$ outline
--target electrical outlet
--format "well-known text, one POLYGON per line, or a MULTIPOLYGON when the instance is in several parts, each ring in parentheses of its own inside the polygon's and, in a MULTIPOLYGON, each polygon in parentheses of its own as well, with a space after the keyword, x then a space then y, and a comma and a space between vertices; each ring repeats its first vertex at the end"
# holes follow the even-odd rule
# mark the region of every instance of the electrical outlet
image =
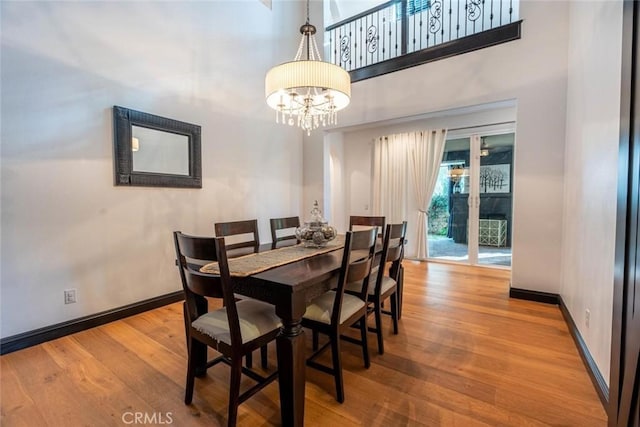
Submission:
POLYGON ((367 211, 369 210, 369 205, 367 204, 364 205, 364 210, 367 211))
POLYGON ((69 289, 64 291, 64 300, 65 304, 69 304, 78 302, 77 301, 76 296, 76 289, 69 289))
POLYGON ((591 310, 587 309, 585 311, 585 324, 588 329, 590 326, 590 311, 591 310))

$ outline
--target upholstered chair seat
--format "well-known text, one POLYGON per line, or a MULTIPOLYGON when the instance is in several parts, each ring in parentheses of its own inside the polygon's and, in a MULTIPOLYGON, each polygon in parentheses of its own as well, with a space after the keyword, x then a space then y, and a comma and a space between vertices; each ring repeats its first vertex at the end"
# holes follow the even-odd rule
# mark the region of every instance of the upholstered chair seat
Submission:
MULTIPOLYGON (((308 304, 304 318, 327 324, 331 324, 331 317, 335 300, 335 291, 330 291, 317 297, 308 304)), ((357 296, 346 294, 344 294, 341 307, 340 322, 343 323, 343 322, 365 306, 365 302, 357 296)), ((361 290, 362 283, 359 284, 361 290)))
MULTIPOLYGON (((396 281, 392 278, 387 276, 383 276, 381 286, 380 292, 383 294, 390 290, 396 285, 396 281)), ((357 283, 348 283, 345 289, 346 291, 355 292, 359 292, 360 290, 361 284, 356 282, 357 283)), ((370 280, 368 288, 368 295, 375 295, 376 289, 376 283, 370 280)))
MULTIPOLYGON (((243 344, 251 341, 282 326, 280 319, 276 316, 273 305, 250 299, 236 302, 241 335, 243 344)), ((192 322, 192 326, 198 331, 207 335, 217 341, 231 345, 231 339, 226 307, 204 314, 192 322)))

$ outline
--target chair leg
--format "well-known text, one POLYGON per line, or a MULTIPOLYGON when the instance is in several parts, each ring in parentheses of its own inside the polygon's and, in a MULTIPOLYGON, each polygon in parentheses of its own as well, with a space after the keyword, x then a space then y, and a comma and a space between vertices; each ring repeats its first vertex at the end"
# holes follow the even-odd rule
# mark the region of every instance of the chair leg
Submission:
POLYGON ((339 332, 335 331, 331 336, 331 341, 332 357, 334 374, 336 389, 336 400, 340 403, 344 403, 344 387, 343 380, 341 359, 340 350, 340 343, 339 332))
POLYGON ((246 367, 250 369, 252 368, 252 352, 250 352, 246 354, 246 367))
MULTIPOLYGON (((183 314, 185 326, 188 356, 193 366, 193 370, 195 377, 202 377, 206 376, 207 364, 207 345, 195 339, 192 339, 190 334, 191 322, 189 319, 186 301, 183 305, 183 314)), ((204 297, 196 297, 196 312, 202 314, 207 312, 208 302, 204 297)))
POLYGON ((195 377, 201 378, 206 376, 207 366, 207 345, 197 340, 193 339, 191 345, 188 356, 192 362, 193 366, 193 370, 195 377))
POLYGON ((260 350, 261 358, 261 365, 263 369, 267 369, 268 367, 268 349, 267 345, 263 345, 260 350))
MULTIPOLYGON (((188 345, 188 361, 186 382, 185 389, 185 396, 184 401, 187 405, 192 402, 194 387, 195 378, 196 362, 193 351, 192 345, 188 345)), ((193 339, 190 340, 193 344, 193 339)), ((190 339, 187 338, 188 342, 190 339)))
POLYGON ((239 396, 242 371, 242 358, 238 357, 233 359, 231 363, 231 371, 228 411, 228 427, 234 427, 237 422, 237 415, 239 403, 239 396))
POLYGON ((396 336, 398 333, 398 315, 399 311, 398 304, 399 304, 397 290, 395 293, 391 294, 390 298, 391 302, 391 310, 393 325, 393 331, 396 336))
POLYGON ((403 264, 400 264, 399 269, 399 271, 397 283, 397 291, 396 289, 397 297, 397 308, 398 306, 397 317, 399 319, 401 319, 402 314, 403 292, 403 285, 404 269, 402 265, 403 264))
POLYGON ((187 349, 189 348, 189 344, 190 338, 188 332, 191 325, 191 323, 189 319, 187 314, 188 310, 186 302, 184 302, 183 305, 183 318, 185 327, 186 335, 186 343, 187 349))
POLYGON ((364 365, 367 370, 370 366, 370 359, 368 350, 367 331, 368 330, 367 325, 367 317, 366 313, 360 321, 361 336, 363 356, 364 361, 364 365))
POLYGON ((381 356, 384 353, 384 349, 382 331, 382 309, 380 301, 376 301, 374 310, 376 326, 376 331, 378 346, 378 352, 381 356))
POLYGON ((313 351, 317 351, 319 346, 319 335, 318 331, 314 330, 312 332, 312 347, 313 351))

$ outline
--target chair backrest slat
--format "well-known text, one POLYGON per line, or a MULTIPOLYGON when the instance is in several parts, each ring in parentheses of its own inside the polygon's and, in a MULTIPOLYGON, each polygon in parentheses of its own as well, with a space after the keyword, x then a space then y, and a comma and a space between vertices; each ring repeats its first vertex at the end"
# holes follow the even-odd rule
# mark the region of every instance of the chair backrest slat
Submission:
POLYGON ((402 246, 400 245, 398 246, 390 246, 386 257, 386 261, 389 262, 397 261, 402 255, 402 246))
POLYGON ((391 264, 389 270, 389 275, 395 280, 397 280, 397 273, 404 254, 404 242, 406 235, 407 221, 397 224, 387 224, 384 235, 383 246, 381 254, 377 277, 376 278, 375 293, 379 296, 381 289, 382 281, 386 268, 387 264, 391 264))
POLYGON ((234 243, 227 244, 225 249, 230 250, 247 247, 254 247, 256 251, 260 244, 257 220, 253 219, 254 220, 247 220, 215 223, 214 226, 215 235, 218 237, 224 237, 241 235, 246 234, 252 234, 252 240, 250 240, 234 243))
POLYGON ((212 261, 217 261, 217 255, 215 245, 215 238, 211 237, 201 237, 189 236, 177 231, 178 234, 176 235, 179 240, 180 253, 185 257, 195 260, 212 261))
POLYGON ((355 229, 354 226, 360 226, 377 227, 379 235, 383 237, 385 229, 386 218, 383 216, 350 216, 349 225, 349 230, 352 231, 355 229))
POLYGON ((276 249, 278 242, 292 240, 296 240, 299 244, 299 242, 295 234, 295 230, 295 229, 300 227, 300 222, 299 217, 295 216, 296 217, 274 218, 270 219, 270 224, 272 240, 272 247, 276 249), (283 230, 287 230, 292 228, 294 231, 292 234, 286 234, 278 236, 276 231, 283 230))

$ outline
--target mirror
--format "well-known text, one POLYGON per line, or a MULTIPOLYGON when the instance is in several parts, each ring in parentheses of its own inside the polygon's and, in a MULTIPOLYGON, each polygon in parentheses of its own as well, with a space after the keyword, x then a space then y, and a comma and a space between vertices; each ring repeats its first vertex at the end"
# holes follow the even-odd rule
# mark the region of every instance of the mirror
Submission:
POLYGON ((158 116, 114 105, 113 109, 114 121, 115 180, 115 185, 202 188, 201 170, 201 149, 200 140, 201 130, 200 126, 158 116))

